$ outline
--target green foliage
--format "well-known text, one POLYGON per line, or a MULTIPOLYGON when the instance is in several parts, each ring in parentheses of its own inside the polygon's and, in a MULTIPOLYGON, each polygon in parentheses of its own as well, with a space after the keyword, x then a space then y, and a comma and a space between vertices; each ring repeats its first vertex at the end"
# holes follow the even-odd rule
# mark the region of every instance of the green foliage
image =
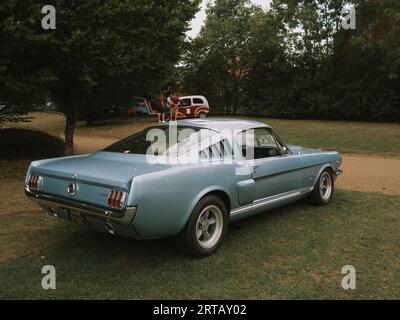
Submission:
POLYGON ((341 98, 332 105, 342 112, 347 119, 355 118, 395 121, 400 121, 400 40, 399 34, 400 30, 400 2, 391 0, 374 2, 370 1, 361 0, 357 2, 357 29, 350 35, 341 30, 337 36, 337 49, 331 63, 336 67, 336 73, 334 78, 336 86, 336 93, 342 92, 341 98))
MULTIPOLYGON (((158 92, 160 87, 170 76, 169 72, 179 59, 189 22, 197 11, 198 0, 163 0, 157 1, 123 0, 119 1, 93 0, 82 1, 72 0, 53 0, 52 5, 56 8, 57 18, 56 30, 45 30, 41 28, 41 8, 43 4, 32 1, 24 1, 4 0, 0 6, 0 15, 4 17, 2 31, 12 45, 8 61, 3 61, 5 67, 18 63, 10 56, 15 52, 24 53, 24 63, 15 75, 39 73, 43 89, 67 117, 66 132, 65 132, 67 148, 72 149, 75 124, 80 113, 96 108, 106 108, 115 105, 128 105, 132 96, 140 96, 150 92, 158 92)), ((2 44, 1 51, 8 50, 2 44)))
POLYGON ((45 102, 45 95, 41 87, 45 81, 46 75, 41 68, 32 68, 33 57, 31 54, 34 48, 29 48, 29 43, 26 39, 26 33, 17 35, 20 41, 16 42, 15 26, 19 23, 22 18, 20 15, 14 17, 10 16, 12 11, 11 6, 17 11, 22 5, 21 3, 6 1, 0 2, 0 125, 6 122, 29 121, 28 113, 45 102))
POLYGON ((202 93, 209 97, 213 112, 300 119, 313 118, 359 120, 400 121, 400 36, 400 2, 394 0, 382 1, 359 0, 355 1, 329 0, 274 0, 270 11, 264 12, 249 5, 248 1, 221 1, 208 8, 207 22, 198 38, 193 41, 185 56, 183 90, 202 93), (357 22, 356 30, 344 30, 341 25, 342 9, 354 2, 356 6, 357 22), (231 4, 235 10, 229 10, 231 4))
POLYGON ((46 158, 59 157, 65 155, 64 151, 65 145, 63 140, 40 131, 21 129, 0 129, 0 159, 42 159, 46 158))
POLYGON ((207 21, 199 37, 195 39, 184 57, 184 91, 195 91, 206 95, 214 106, 222 106, 214 111, 226 113, 236 113, 240 105, 240 94, 243 89, 243 78, 248 68, 250 56, 250 43, 252 39, 252 29, 258 14, 262 14, 260 9, 251 5, 249 0, 217 0, 214 5, 209 5, 207 9, 207 21))

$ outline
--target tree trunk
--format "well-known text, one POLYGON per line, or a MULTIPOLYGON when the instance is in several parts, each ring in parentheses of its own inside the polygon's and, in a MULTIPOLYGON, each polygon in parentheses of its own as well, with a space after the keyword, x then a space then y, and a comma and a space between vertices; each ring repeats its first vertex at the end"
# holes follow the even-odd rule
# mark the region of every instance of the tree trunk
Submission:
POLYGON ((226 105, 225 112, 226 116, 229 116, 231 113, 230 101, 229 104, 226 105))
POLYGON ((74 102, 72 98, 69 104, 66 109, 66 117, 65 138, 65 152, 66 156, 70 156, 74 154, 74 132, 76 127, 77 117, 77 107, 75 102, 74 102))

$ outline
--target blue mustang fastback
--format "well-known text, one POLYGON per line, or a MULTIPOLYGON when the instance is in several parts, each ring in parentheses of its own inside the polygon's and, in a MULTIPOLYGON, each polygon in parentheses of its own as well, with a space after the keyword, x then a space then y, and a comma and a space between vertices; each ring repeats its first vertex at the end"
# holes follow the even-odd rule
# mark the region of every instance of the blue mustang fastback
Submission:
POLYGON ((35 200, 50 215, 86 225, 90 228, 115 235, 140 239, 151 239, 175 236, 185 252, 197 257, 207 256, 215 252, 226 235, 228 222, 237 220, 308 197, 316 205, 326 205, 332 200, 335 178, 342 172, 340 168, 342 157, 338 152, 327 152, 288 145, 266 124, 253 121, 231 120, 198 120, 181 121, 152 127, 126 138, 95 154, 36 161, 30 165, 25 182, 25 194, 35 200))

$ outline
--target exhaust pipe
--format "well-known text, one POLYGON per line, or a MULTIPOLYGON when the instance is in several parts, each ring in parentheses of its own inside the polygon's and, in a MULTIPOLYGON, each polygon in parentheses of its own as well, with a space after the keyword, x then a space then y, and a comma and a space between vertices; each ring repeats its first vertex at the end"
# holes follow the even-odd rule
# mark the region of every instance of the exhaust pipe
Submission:
POLYGON ((114 236, 115 234, 116 236, 116 233, 113 227, 110 223, 107 223, 105 227, 106 232, 114 236))
POLYGON ((58 217, 58 215, 56 211, 52 206, 49 210, 49 214, 53 217, 58 217))

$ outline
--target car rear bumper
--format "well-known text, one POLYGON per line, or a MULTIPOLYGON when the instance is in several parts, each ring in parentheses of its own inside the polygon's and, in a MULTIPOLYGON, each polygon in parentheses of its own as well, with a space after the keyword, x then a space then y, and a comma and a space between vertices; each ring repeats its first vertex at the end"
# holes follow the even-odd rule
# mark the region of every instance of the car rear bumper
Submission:
POLYGON ((120 225, 128 225, 132 223, 136 213, 136 207, 129 207, 122 211, 114 211, 91 205, 72 201, 65 199, 39 193, 32 192, 28 190, 25 190, 25 194, 34 201, 38 203, 41 207, 51 215, 56 216, 55 212, 62 210, 72 210, 80 213, 88 218, 100 220, 109 223, 120 225))

